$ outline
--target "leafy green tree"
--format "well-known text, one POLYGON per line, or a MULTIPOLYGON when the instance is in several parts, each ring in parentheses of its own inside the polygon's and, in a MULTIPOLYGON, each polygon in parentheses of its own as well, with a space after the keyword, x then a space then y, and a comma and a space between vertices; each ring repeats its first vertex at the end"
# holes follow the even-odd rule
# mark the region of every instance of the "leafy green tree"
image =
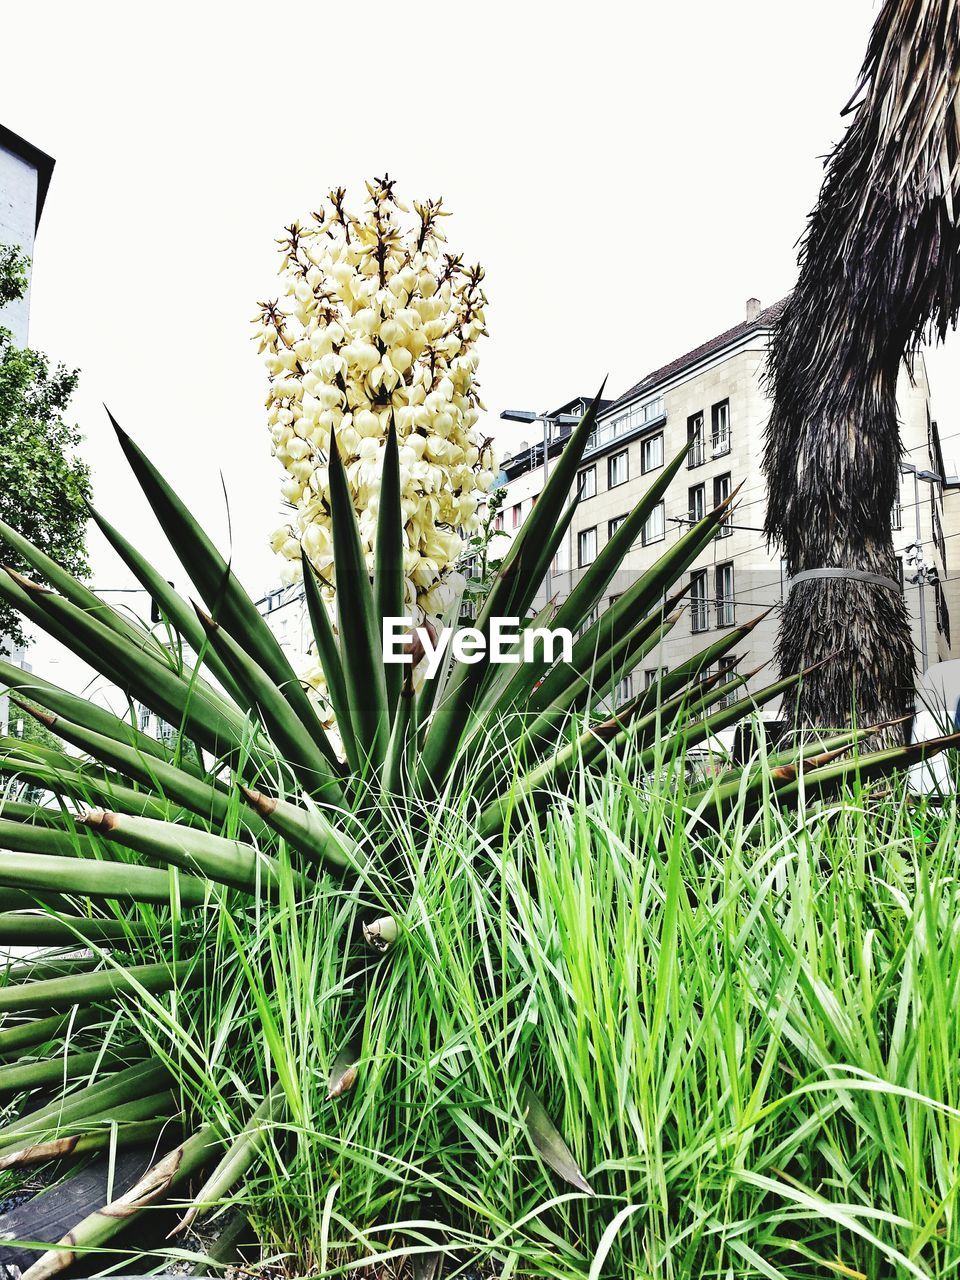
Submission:
POLYGON ((27 271, 28 259, 14 245, 0 245, 0 306, 4 306, 21 298, 27 287, 28 282, 27 271))
MULTIPOLYGON (((88 497, 90 492, 89 467, 75 453, 81 438, 78 429, 63 418, 78 380, 78 371, 68 371, 61 363, 52 368, 47 355, 16 345, 11 332, 0 325, 0 519, 81 577, 88 573, 85 539, 88 497)), ((0 246, 0 306, 22 298, 27 286, 27 259, 13 246, 0 246)), ((6 602, 0 604, 0 650, 24 644, 26 638, 16 611, 6 602)), ((9 547, 4 552, 10 567, 26 573, 27 567, 9 547)))

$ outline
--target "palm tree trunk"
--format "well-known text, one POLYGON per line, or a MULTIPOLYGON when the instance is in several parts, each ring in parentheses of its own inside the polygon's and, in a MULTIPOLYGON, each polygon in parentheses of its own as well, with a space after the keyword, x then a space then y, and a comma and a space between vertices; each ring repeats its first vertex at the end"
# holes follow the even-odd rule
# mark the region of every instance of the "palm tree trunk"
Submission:
POLYGON ((931 331, 943 337, 960 308, 958 81, 960 77, 960 0, 886 0, 873 29, 849 128, 833 154, 801 251, 798 281, 773 330, 769 371, 773 403, 763 458, 769 493, 765 532, 782 547, 790 577, 815 571, 792 586, 781 623, 777 653, 782 669, 794 671, 836 654, 806 679, 796 710, 799 721, 819 725, 866 724, 901 715, 912 706, 914 665, 909 619, 897 578, 891 528, 901 450, 896 402, 896 380, 901 363, 931 331))

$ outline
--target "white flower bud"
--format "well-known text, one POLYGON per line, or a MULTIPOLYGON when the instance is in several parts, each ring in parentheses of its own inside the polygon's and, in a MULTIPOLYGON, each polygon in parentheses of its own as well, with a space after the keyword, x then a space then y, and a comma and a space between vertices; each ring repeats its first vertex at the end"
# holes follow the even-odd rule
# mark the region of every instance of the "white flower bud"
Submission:
POLYGON ((307 457, 311 452, 310 447, 306 441, 298 437, 292 438, 287 446, 287 453, 290 458, 296 461, 307 457))
POLYGON ((272 550, 276 553, 280 553, 284 545, 290 536, 290 532, 289 527, 285 526, 278 529, 271 535, 270 544, 272 550))
POLYGON ((414 358, 412 352, 403 347, 393 347, 390 352, 390 360, 393 368, 400 375, 406 373, 412 365, 414 358))
POLYGON ((362 370, 368 372, 377 366, 380 358, 377 348, 372 344, 358 341, 352 345, 352 356, 348 358, 362 370))
POLYGON ((378 416, 370 410, 362 410, 354 415, 354 425, 359 435, 367 437, 372 436, 379 435, 380 431, 380 424, 378 416))

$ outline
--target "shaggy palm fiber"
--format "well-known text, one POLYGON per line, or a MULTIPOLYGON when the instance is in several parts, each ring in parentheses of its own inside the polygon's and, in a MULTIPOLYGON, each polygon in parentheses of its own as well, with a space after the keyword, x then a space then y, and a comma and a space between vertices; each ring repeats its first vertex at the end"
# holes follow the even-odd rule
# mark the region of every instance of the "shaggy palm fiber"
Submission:
MULTIPOLYGON (((960 99, 960 0, 886 0, 872 31, 859 85, 847 110, 853 120, 827 162, 824 182, 800 249, 798 282, 772 330, 768 375, 773 404, 766 435, 763 464, 769 493, 764 532, 782 547, 789 574, 824 567, 852 568, 897 578, 890 526, 901 452, 895 385, 900 363, 923 342, 955 325, 960 304, 960 99)), ((903 714, 912 706, 914 659, 908 616, 902 593, 853 579, 813 579, 793 586, 782 615, 776 655, 783 671, 802 669, 834 653, 838 656, 807 676, 796 708, 799 721, 820 725, 865 724, 903 714)))

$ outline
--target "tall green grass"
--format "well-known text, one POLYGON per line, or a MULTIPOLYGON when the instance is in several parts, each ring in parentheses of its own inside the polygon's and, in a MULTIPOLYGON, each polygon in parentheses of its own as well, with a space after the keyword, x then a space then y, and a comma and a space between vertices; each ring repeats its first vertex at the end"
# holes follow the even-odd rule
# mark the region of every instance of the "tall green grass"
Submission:
POLYGON ((626 766, 579 779, 571 798, 556 799, 543 826, 523 828, 496 855, 471 833, 469 796, 452 798, 418 846, 394 849, 396 899, 369 883, 329 880, 306 902, 289 897, 283 910, 216 919, 216 999, 170 1013, 160 1000, 143 1003, 147 1032, 180 1072, 187 1105, 234 1136, 249 1135, 250 1176, 209 1212, 237 1204, 290 1274, 333 1275, 360 1269, 373 1257, 428 1277, 485 1261, 496 1275, 680 1280, 687 1277, 949 1276, 960 1266, 957 1196, 960 1173, 960 889, 956 805, 934 812, 910 803, 898 786, 788 811, 735 805, 721 821, 688 806, 683 765, 666 761, 655 782, 626 766), (530 1135, 528 1087, 539 1098, 573 1159, 568 1168, 530 1135), (398 939, 383 957, 364 946, 359 923, 387 909, 400 921, 398 939))

